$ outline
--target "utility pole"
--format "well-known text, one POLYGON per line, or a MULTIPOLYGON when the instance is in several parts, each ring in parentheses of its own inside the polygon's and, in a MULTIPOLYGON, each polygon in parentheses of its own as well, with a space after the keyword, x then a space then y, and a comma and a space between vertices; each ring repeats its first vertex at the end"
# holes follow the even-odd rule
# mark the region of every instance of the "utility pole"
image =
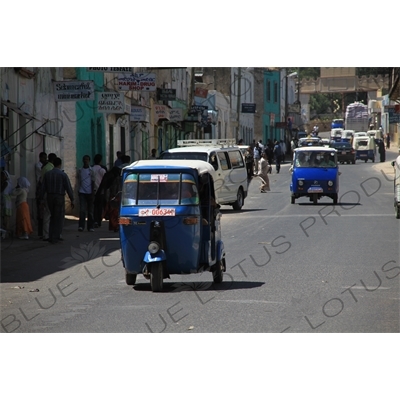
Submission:
POLYGON ((236 141, 238 144, 238 142, 240 138, 240 118, 241 98, 241 67, 238 67, 238 84, 237 103, 237 126, 236 141))

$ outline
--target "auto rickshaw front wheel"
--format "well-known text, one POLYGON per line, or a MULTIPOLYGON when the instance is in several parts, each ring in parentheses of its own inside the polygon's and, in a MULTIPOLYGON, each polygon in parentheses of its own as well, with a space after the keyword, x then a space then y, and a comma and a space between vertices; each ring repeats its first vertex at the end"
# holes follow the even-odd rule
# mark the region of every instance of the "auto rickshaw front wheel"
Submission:
POLYGON ((399 204, 395 206, 395 213, 396 219, 400 219, 400 206, 399 204))
POLYGON ((151 288, 153 292, 161 292, 163 288, 163 267, 161 262, 157 262, 159 263, 155 263, 151 266, 150 279, 151 288))
POLYGON ((313 199, 313 203, 315 206, 318 202, 318 194, 316 193, 313 194, 313 198, 312 201, 313 199))
POLYGON ((129 285, 135 285, 137 276, 136 274, 131 274, 126 271, 125 272, 125 276, 126 284, 129 285))

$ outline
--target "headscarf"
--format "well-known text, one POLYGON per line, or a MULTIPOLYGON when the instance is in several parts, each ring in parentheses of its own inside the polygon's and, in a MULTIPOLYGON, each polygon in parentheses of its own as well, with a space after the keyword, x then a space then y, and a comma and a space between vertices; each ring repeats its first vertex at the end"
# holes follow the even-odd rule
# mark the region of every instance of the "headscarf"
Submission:
POLYGON ((17 181, 17 185, 18 184, 20 188, 27 189, 25 190, 29 191, 30 185, 30 184, 29 180, 25 177, 19 177, 17 181))

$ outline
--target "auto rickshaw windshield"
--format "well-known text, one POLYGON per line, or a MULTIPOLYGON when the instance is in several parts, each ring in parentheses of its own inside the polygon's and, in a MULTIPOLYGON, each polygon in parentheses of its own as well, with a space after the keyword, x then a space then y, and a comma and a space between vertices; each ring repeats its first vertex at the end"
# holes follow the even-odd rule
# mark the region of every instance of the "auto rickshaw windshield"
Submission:
POLYGON ((197 187, 193 176, 189 174, 185 174, 167 173, 163 174, 157 173, 141 173, 139 174, 133 173, 127 175, 123 183, 122 196, 122 206, 143 205, 160 205, 165 204, 169 205, 188 204, 199 204, 199 197, 197 187))

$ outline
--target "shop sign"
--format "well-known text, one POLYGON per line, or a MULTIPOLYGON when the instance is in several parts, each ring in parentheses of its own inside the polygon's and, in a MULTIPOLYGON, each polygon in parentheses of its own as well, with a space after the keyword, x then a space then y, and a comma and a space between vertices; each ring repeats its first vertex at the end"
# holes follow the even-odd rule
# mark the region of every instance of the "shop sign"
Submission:
POLYGON ((123 93, 115 92, 99 92, 98 95, 97 106, 98 112, 105 113, 114 113, 121 114, 125 112, 125 108, 124 95, 123 93))
POLYGON ((128 75, 118 74, 118 89, 122 91, 156 91, 156 75, 151 73, 136 73, 128 75))
POLYGON ((86 68, 88 72, 93 72, 112 73, 124 73, 131 74, 132 72, 132 67, 88 67, 86 68))
POLYGON ((53 85, 55 100, 56 102, 67 101, 84 101, 95 100, 95 94, 94 81, 54 81, 53 85))
POLYGON ((146 107, 131 105, 130 120, 134 122, 149 122, 149 109, 146 107))
POLYGON ((188 115, 196 115, 203 112, 208 109, 208 106, 192 105, 189 111, 188 115))
POLYGON ((153 107, 154 115, 154 119, 156 122, 160 120, 169 120, 170 118, 170 111, 168 107, 169 106, 163 105, 154 104, 153 107))
POLYGON ((253 113, 253 115, 256 111, 256 104, 254 103, 242 103, 242 113, 253 113))
POLYGON ((158 88, 157 91, 157 96, 158 100, 163 101, 175 101, 176 99, 176 89, 162 89, 158 88))
POLYGON ((183 121, 183 109, 179 108, 173 108, 175 109, 170 109, 170 121, 173 122, 178 122, 183 121))

